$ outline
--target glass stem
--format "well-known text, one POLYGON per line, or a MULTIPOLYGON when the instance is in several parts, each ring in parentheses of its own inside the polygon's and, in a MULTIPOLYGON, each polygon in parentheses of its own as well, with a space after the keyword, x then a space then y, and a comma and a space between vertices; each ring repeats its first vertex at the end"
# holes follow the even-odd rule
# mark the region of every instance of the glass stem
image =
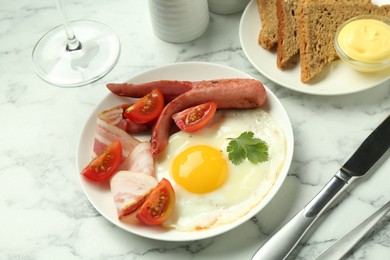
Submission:
POLYGON ((69 22, 65 13, 63 9, 62 0, 56 0, 56 4, 57 8, 61 15, 63 19, 63 24, 67 39, 66 51, 70 51, 68 52, 79 50, 82 48, 81 42, 77 39, 74 33, 69 24, 69 22))

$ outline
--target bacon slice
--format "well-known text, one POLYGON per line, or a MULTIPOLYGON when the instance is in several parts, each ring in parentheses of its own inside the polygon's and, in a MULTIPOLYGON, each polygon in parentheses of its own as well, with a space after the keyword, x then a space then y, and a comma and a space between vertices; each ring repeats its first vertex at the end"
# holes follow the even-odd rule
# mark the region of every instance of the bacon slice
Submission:
POLYGON ((166 105, 158 119, 153 129, 151 141, 152 145, 152 153, 154 158, 163 151, 168 144, 169 130, 172 120, 172 115, 189 107, 212 101, 218 102, 218 109, 237 108, 235 109, 254 108, 259 107, 264 104, 266 97, 266 91, 262 83, 254 79, 224 79, 226 80, 203 81, 194 83, 192 90, 184 93, 166 105))
POLYGON ((120 165, 119 170, 125 170, 139 172, 143 172, 147 174, 147 175, 154 176, 154 163, 151 150, 151 145, 149 141, 144 141, 146 142, 142 142, 136 146, 134 148, 129 157, 120 165))
POLYGON ((124 159, 128 157, 135 146, 141 142, 139 141, 125 131, 126 127, 123 122, 123 118, 122 113, 124 109, 117 107, 112 109, 104 111, 98 115, 97 120, 97 124, 95 134, 93 150, 96 156, 102 153, 109 144, 116 140, 120 141, 122 145, 122 152, 124 159))
POLYGON ((168 102, 172 100, 178 96, 192 89, 192 82, 186 81, 164 80, 160 80, 162 81, 157 81, 144 83, 140 84, 122 83, 109 83, 105 86, 113 93, 120 96, 124 96, 136 98, 140 98, 151 92, 152 90, 156 88, 160 89, 164 96, 164 100, 168 101, 168 102))
POLYGON ((146 197, 151 191, 158 184, 157 179, 143 172, 127 171, 119 171, 112 177, 110 181, 111 191, 114 197, 114 201, 117 209, 119 219, 135 211, 144 202, 146 197))
POLYGON ((157 186, 158 182, 154 174, 154 163, 152 155, 150 142, 141 142, 133 149, 129 157, 124 161, 120 167, 120 171, 113 176, 110 181, 111 191, 113 195, 117 210, 119 219, 135 211, 138 207, 142 205, 145 200, 146 196, 150 193, 153 188, 157 186))

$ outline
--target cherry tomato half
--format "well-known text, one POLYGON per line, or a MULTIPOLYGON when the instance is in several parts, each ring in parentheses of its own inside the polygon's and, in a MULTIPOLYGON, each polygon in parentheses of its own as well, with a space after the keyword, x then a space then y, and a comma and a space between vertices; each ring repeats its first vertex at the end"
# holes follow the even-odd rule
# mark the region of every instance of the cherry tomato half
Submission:
POLYGON ((197 106, 191 107, 175 114, 172 117, 178 127, 183 131, 188 132, 192 132, 198 130, 203 127, 211 120, 215 113, 217 108, 217 102, 209 102, 197 106))
POLYGON ((119 140, 116 140, 108 146, 103 153, 91 161, 83 170, 81 174, 87 179, 94 182, 103 182, 109 180, 111 176, 115 174, 118 168, 122 161, 122 146, 119 140))
POLYGON ((147 225, 157 225, 161 224, 166 221, 173 211, 176 198, 174 190, 171 184, 167 179, 163 178, 155 188, 151 192, 147 198, 145 202, 141 207, 136 216, 141 222, 147 225))
POLYGON ((159 116, 164 107, 164 98, 162 92, 158 89, 153 89, 151 92, 140 99, 135 103, 126 109, 123 115, 131 120, 136 123, 141 124, 147 123, 151 121, 159 116))

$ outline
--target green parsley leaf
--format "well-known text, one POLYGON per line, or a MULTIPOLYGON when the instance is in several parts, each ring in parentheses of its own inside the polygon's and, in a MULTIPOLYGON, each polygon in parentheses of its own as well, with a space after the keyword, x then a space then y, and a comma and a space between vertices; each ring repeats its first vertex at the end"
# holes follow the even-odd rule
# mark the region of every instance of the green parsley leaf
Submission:
POLYGON ((268 147, 267 143, 262 140, 258 138, 254 138, 254 133, 249 131, 248 132, 244 132, 237 138, 227 138, 232 141, 230 141, 227 147, 228 157, 233 164, 238 165, 242 163, 246 158, 253 164, 264 162, 268 160, 268 147))

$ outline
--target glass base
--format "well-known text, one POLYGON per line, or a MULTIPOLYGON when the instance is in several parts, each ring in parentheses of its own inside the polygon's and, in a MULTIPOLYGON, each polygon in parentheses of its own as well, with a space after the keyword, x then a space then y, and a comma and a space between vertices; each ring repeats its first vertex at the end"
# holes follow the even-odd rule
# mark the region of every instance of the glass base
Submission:
POLYGON ((113 69, 118 60, 120 51, 120 43, 118 38, 114 31, 102 23, 91 21, 74 21, 69 24, 75 35, 81 43, 82 47, 80 50, 66 51, 67 39, 63 25, 57 27, 50 31, 41 38, 36 45, 32 53, 32 64, 37 75, 47 82, 54 85, 62 87, 75 87, 85 85, 101 78, 113 69))

